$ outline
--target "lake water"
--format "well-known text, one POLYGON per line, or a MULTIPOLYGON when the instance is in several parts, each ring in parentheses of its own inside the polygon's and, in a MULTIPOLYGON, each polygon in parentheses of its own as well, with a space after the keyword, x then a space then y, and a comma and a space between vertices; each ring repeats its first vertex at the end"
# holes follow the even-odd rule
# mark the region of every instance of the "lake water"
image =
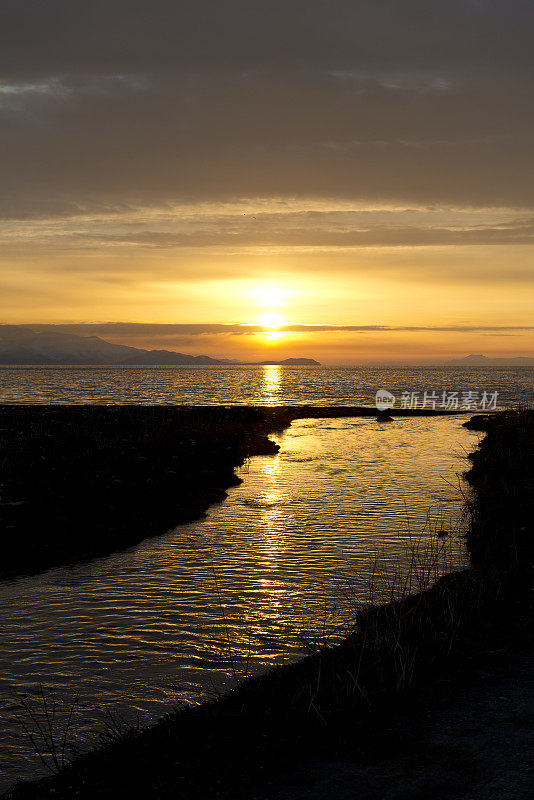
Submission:
MULTIPOLYGON (((460 523, 461 498, 457 475, 467 467, 466 456, 478 440, 478 435, 463 428, 459 417, 403 419, 383 425, 372 419, 297 420, 279 439, 281 450, 277 456, 257 457, 241 473, 244 483, 230 490, 227 501, 211 508, 206 519, 187 524, 126 551, 69 568, 0 583, 0 717, 4 734, 0 748, 3 789, 17 778, 41 773, 39 762, 20 726, 20 704, 13 692, 35 699, 40 683, 58 706, 59 727, 76 692, 81 692, 73 723, 73 741, 83 748, 95 743, 107 705, 133 722, 138 711, 143 725, 170 710, 178 701, 195 702, 216 687, 223 690, 233 685, 235 674, 255 673, 303 654, 303 640, 320 640, 326 634, 343 635, 351 603, 368 599, 370 578, 378 551, 382 551, 380 574, 402 570, 409 546, 409 533, 437 546, 436 529, 456 530, 460 523)), ((452 538, 440 568, 447 571, 463 564, 462 550, 452 538)))
POLYGON ((377 389, 386 389, 394 394, 399 405, 402 392, 419 392, 419 403, 424 392, 458 391, 497 392, 499 405, 533 401, 534 397, 534 368, 489 368, 417 367, 409 368, 238 366, 185 367, 0 367, 0 403, 181 404, 252 404, 373 405, 377 389))

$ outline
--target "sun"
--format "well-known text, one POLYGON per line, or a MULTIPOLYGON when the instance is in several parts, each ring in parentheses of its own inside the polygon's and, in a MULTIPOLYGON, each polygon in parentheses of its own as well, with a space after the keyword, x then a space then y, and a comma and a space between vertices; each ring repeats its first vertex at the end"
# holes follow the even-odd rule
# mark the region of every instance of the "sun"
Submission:
POLYGON ((270 344, 276 342, 284 337, 284 332, 279 329, 286 324, 286 320, 277 309, 287 303, 289 292, 282 286, 275 284, 265 283, 254 287, 253 293, 256 305, 263 307, 264 310, 256 317, 256 323, 264 329, 262 335, 263 339, 266 344, 270 344))

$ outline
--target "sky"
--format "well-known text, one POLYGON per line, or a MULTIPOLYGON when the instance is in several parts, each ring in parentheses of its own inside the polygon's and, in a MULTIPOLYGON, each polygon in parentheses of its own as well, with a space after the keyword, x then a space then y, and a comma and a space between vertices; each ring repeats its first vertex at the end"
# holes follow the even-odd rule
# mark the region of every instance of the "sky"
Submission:
POLYGON ((445 360, 477 352, 495 356, 534 355, 534 47, 534 6, 525 0, 368 0, 213 0, 1 0, 0 17, 0 322, 69 325, 69 330, 126 344, 245 359, 308 356, 331 364, 445 360))

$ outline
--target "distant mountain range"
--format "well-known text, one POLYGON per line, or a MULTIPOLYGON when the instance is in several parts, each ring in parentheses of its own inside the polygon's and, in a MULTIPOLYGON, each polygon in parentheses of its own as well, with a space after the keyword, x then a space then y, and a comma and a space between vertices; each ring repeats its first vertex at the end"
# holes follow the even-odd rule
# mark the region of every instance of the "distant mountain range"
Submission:
POLYGON ((274 364, 289 365, 320 366, 319 362, 306 358, 290 358, 279 361, 247 362, 218 359, 207 356, 194 356, 167 350, 146 350, 125 345, 113 344, 95 336, 84 337, 72 334, 49 332, 37 332, 27 328, 14 325, 0 325, 0 363, 12 365, 37 365, 46 364, 69 365, 204 365, 256 364, 265 365, 274 364))
MULTIPOLYGON (((196 356, 163 349, 147 350, 126 345, 114 344, 96 336, 80 336, 75 334, 50 331, 38 331, 22 326, 0 324, 0 364, 19 365, 126 365, 136 366, 151 365, 226 365, 242 364, 267 365, 273 364, 301 366, 321 366, 317 360, 306 358, 289 358, 282 360, 267 360, 259 362, 248 362, 226 359, 218 359, 205 355, 196 356)), ((518 366, 534 366, 534 357, 506 357, 492 358, 479 354, 472 354, 460 359, 448 361, 444 365, 465 367, 518 366)))
POLYGON ((534 366, 534 358, 530 357, 504 357, 490 358, 484 355, 472 354, 460 359, 447 362, 447 365, 468 367, 469 366, 479 366, 483 367, 492 366, 534 366))

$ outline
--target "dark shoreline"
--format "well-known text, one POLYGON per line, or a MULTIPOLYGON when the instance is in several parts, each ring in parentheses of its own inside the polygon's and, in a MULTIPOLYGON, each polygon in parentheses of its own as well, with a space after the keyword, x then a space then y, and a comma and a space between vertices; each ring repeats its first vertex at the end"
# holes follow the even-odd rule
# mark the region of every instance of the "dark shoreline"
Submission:
MULTIPOLYGON (((240 482, 234 471, 252 456, 276 454, 278 448, 267 435, 284 429, 296 418, 377 417, 377 409, 361 407, 278 406, 150 406, 10 405, 0 406, 0 533, 2 537, 0 579, 35 573, 56 565, 74 563, 132 546, 148 536, 162 534, 184 522, 203 517, 210 504, 224 500, 227 488, 240 482)), ((392 411, 392 416, 423 416, 447 413, 438 411, 417 410, 404 412, 392 411)))
MULTIPOLYGON (((391 769, 390 792, 377 795, 370 786, 358 788, 357 796, 366 800, 379 797, 457 797, 448 790, 395 794, 398 777, 393 768, 405 743, 388 733, 400 724, 402 731, 418 730, 419 720, 442 703, 465 702, 486 682, 491 692, 484 702, 492 702, 492 686, 511 686, 532 656, 532 601, 534 413, 508 413, 484 423, 488 433, 472 457, 473 466, 468 475, 474 494, 469 498, 471 521, 467 543, 473 558, 473 568, 443 577, 427 591, 384 606, 372 607, 358 614, 355 631, 341 645, 319 651, 298 662, 250 680, 217 701, 168 715, 153 727, 139 733, 131 731, 105 747, 80 757, 53 778, 21 784, 9 794, 18 800, 48 796, 63 798, 180 798, 187 800, 271 798, 271 786, 291 775, 299 764, 336 759, 365 759, 378 764, 381 775, 391 769)), ((467 797, 478 797, 473 788, 483 778, 458 756, 460 781, 466 781, 467 797)), ((437 757, 422 741, 412 741, 413 753, 421 752, 420 769, 441 769, 439 760, 429 767, 425 759, 437 757)))

